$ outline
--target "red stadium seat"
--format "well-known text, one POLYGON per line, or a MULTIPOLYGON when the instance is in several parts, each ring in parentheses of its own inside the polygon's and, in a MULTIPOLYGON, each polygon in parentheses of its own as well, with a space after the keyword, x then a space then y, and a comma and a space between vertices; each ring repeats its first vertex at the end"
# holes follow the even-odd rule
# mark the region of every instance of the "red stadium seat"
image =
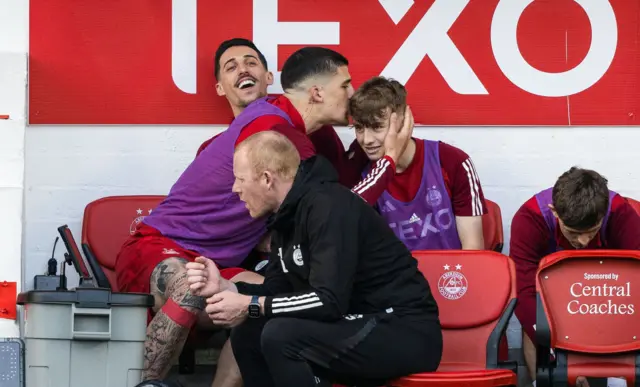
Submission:
POLYGON ((429 282, 439 307, 440 318, 443 330, 444 345, 442 361, 436 372, 411 375, 394 381, 388 385, 395 387, 517 386, 517 363, 498 362, 498 350, 500 338, 504 335, 509 320, 512 316, 516 301, 515 267, 510 258, 493 251, 467 251, 457 250, 431 251, 414 251, 414 257, 419 261, 419 268, 429 282))
POLYGON ((636 211, 640 216, 640 201, 630 198, 625 198, 628 202, 636 211))
POLYGON ((490 250, 498 252, 502 252, 504 243, 503 226, 500 207, 495 202, 485 199, 485 201, 488 212, 487 214, 483 215, 483 230, 485 246, 485 250, 490 250))
POLYGON ((640 313, 634 310, 640 306, 640 294, 637 289, 640 284, 640 251, 610 250, 570 250, 554 253, 542 259, 536 277, 537 301, 536 341, 541 347, 554 349, 556 359, 552 360, 545 356, 539 356, 536 386, 574 386, 577 376, 601 378, 608 377, 625 377, 629 386, 637 385, 640 380, 640 332, 636 332, 640 324, 640 313))
POLYGON ((157 206, 166 197, 158 195, 143 195, 138 196, 112 196, 99 199, 88 204, 85 209, 82 230, 82 248, 89 263, 99 286, 104 287, 109 287, 114 291, 118 291, 115 274, 115 266, 116 258, 124 242, 134 231, 137 224, 157 206))
MULTIPOLYGON (((130 196, 114 196, 101 198, 88 204, 85 208, 82 231, 82 248, 94 274, 95 279, 99 286, 110 288, 114 291, 118 291, 115 272, 116 258, 125 240, 134 233, 136 226, 166 197, 161 195, 134 195, 130 196)), ((199 333, 197 336, 193 330, 179 358, 179 373, 184 374, 193 373, 195 368, 195 343, 205 342, 199 333)))

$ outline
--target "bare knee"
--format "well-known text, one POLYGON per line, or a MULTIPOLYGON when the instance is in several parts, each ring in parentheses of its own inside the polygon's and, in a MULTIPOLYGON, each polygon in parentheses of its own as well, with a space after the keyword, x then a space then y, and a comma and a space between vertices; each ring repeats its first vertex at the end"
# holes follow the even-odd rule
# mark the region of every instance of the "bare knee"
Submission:
POLYGON ((182 258, 173 257, 164 260, 157 264, 151 275, 150 282, 150 288, 152 293, 155 293, 166 298, 166 294, 168 289, 169 284, 173 279, 177 275, 181 272, 186 270, 186 264, 187 260, 182 258))
POLYGON ((264 277, 256 273, 248 271, 246 271, 238 274, 231 278, 232 283, 233 282, 243 282, 255 284, 262 284, 264 281, 264 277))

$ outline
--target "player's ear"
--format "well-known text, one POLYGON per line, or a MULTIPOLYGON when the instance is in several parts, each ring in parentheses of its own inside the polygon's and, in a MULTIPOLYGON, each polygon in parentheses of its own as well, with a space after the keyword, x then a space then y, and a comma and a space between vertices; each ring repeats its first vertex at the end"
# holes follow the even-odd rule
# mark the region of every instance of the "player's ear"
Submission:
POLYGON ((322 103, 324 100, 324 92, 323 88, 317 85, 314 85, 309 88, 310 100, 311 103, 322 103))
POLYGON ((553 214, 556 219, 559 219, 558 215, 553 205, 552 204, 548 204, 548 206, 551 210, 553 214))
POLYGON ((272 173, 270 171, 266 170, 263 173, 262 178, 267 188, 267 189, 271 190, 273 187, 274 181, 274 177, 272 173))
POLYGON ((224 96, 227 94, 219 81, 217 84, 216 82, 216 91, 218 96, 224 96))
POLYGON ((268 71, 266 75, 267 85, 269 85, 269 86, 273 85, 274 80, 273 73, 270 71, 268 71))

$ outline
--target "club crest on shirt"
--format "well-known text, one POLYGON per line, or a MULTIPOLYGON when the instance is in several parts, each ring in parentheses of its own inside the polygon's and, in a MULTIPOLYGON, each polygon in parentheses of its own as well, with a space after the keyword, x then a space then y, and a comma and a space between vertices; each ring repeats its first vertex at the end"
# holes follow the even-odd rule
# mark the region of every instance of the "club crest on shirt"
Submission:
POLYGON ((448 300, 455 300, 459 299, 465 295, 468 288, 468 282, 466 278, 462 273, 462 265, 459 264, 455 265, 455 270, 450 270, 450 265, 446 264, 443 266, 445 271, 440 277, 438 283, 438 288, 441 295, 448 300))
POLYGON ((294 248, 293 255, 293 260, 295 264, 299 266, 303 266, 304 263, 302 253, 300 247, 300 245, 294 245, 293 248, 294 248))
POLYGON ((433 207, 439 206, 442 202, 442 195, 438 189, 437 190, 436 186, 433 186, 427 190, 426 199, 427 204, 433 207))

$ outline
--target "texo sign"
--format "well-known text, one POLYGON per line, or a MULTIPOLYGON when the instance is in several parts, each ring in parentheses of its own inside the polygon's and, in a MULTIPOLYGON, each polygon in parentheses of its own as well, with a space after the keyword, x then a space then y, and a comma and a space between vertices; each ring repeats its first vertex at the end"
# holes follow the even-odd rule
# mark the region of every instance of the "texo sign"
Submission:
POLYGON ((216 46, 224 39, 239 36, 252 38, 265 54, 272 70, 276 73, 276 84, 270 91, 280 93, 278 68, 287 56, 303 45, 321 45, 337 49, 349 58, 355 86, 373 75, 393 77, 406 85, 417 122, 429 125, 633 125, 640 98, 637 76, 638 2, 623 0, 443 0, 427 1, 393 0, 361 0, 350 2, 339 0, 240 0, 232 2, 181 0, 86 2, 31 0, 30 120, 32 124, 58 123, 117 124, 226 124, 232 119, 227 104, 214 93, 213 56, 216 46))

